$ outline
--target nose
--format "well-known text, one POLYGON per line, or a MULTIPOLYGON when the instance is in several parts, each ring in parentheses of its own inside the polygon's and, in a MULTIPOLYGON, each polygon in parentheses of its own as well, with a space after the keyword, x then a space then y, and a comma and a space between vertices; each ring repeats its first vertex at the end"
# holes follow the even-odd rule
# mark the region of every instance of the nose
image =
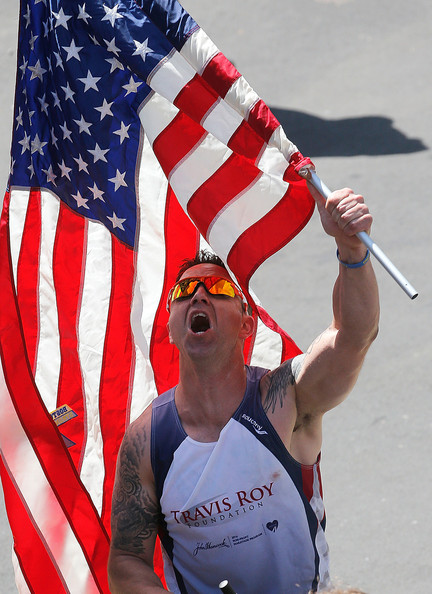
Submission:
POLYGON ((205 287, 201 282, 196 289, 192 297, 192 303, 204 302, 207 303, 209 302, 208 295, 207 291, 205 287))

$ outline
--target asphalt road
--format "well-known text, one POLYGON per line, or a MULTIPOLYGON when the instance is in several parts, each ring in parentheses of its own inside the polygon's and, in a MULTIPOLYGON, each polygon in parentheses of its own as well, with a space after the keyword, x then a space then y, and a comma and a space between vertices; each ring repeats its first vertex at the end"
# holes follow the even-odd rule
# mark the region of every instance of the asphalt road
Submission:
MULTIPOLYGON (((332 188, 350 186, 364 195, 375 218, 372 236, 419 292, 419 297, 412 302, 380 266, 375 265, 380 287, 382 313, 380 333, 369 353, 359 381, 348 400, 325 417, 322 468, 334 580, 363 589, 367 594, 402 594, 431 591, 432 561, 430 500, 432 473, 429 457, 432 429, 432 381, 429 367, 432 359, 432 307, 431 240, 432 222, 431 177, 432 156, 431 85, 432 59, 432 5, 429 1, 373 0, 274 0, 270 2, 219 0, 184 0, 185 7, 270 106, 301 151, 313 158, 322 179, 332 188)), ((261 266, 251 283, 266 308, 304 350, 331 319, 331 290, 337 271, 334 242, 325 236, 315 215, 305 230, 287 247, 261 266)), ((3 2, 0 29, 1 56, 0 93, 3 115, 0 121, 0 175, 6 184, 11 123, 16 39, 16 5, 3 2)), ((0 512, 0 593, 15 593, 10 557, 11 539, 3 508, 0 512)))

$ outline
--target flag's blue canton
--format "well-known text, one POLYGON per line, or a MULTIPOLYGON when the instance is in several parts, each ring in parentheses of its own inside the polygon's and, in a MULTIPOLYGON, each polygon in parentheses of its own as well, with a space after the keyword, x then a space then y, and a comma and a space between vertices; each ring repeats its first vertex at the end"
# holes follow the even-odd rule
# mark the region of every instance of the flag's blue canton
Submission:
POLYGON ((197 25, 176 2, 164 0, 160 3, 140 1, 139 6, 133 1, 99 0, 83 3, 72 0, 29 0, 22 3, 18 55, 18 62, 10 185, 16 187, 43 187, 51 191, 78 213, 101 222, 123 242, 134 247, 137 217, 137 161, 139 156, 140 126, 137 110, 150 91, 145 81, 161 60, 175 48, 179 50, 197 25))

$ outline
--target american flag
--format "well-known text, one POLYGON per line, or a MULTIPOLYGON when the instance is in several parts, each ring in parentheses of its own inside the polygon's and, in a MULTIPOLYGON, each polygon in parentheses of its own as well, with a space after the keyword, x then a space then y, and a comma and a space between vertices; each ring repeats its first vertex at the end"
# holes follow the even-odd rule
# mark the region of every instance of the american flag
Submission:
MULTIPOLYGON (((177 383, 177 355, 166 335, 166 297, 181 261, 207 242, 225 262, 250 297, 249 280, 258 266, 299 232, 312 214, 313 202, 296 170, 307 161, 287 138, 271 111, 183 8, 174 0, 145 1, 95 0, 80 3, 72 0, 22 0, 21 5, 11 170, 0 227, 0 349, 3 375, 0 387, 0 468, 8 517, 13 530, 16 580, 21 592, 108 592, 106 566, 109 542, 111 496, 117 452, 125 429, 157 395, 177 383)), ((255 305, 257 330, 245 347, 245 362, 273 367, 300 350, 259 305, 255 305)))

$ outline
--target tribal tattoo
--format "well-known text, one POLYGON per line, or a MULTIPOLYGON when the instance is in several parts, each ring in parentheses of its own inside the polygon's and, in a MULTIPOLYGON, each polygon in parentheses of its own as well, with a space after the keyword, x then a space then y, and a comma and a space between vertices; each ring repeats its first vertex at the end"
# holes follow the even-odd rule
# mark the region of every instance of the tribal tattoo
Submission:
POLYGON ((153 536, 157 529, 160 513, 160 507, 152 498, 142 484, 139 468, 147 437, 145 432, 132 436, 126 436, 123 443, 119 463, 119 472, 113 494, 112 518, 113 524, 113 543, 116 548, 139 554, 145 553, 146 541, 153 536))
POLYGON ((278 368, 275 371, 268 374, 269 384, 266 396, 264 400, 263 407, 266 414, 271 408, 271 413, 275 412, 277 404, 282 408, 287 394, 287 387, 295 384, 296 379, 298 376, 304 359, 304 355, 299 355, 293 359, 286 361, 278 368))

